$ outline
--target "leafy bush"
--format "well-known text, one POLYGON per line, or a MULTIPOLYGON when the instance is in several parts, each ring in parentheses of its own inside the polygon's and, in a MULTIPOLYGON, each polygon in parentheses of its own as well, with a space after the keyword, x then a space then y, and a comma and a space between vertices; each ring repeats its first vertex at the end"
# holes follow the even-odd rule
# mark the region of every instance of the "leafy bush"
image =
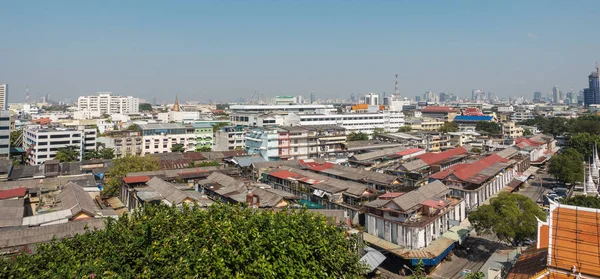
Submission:
POLYGON ((186 207, 179 209, 162 205, 145 207, 142 211, 135 211, 130 218, 109 219, 104 230, 92 231, 71 238, 39 245, 34 254, 22 254, 14 258, 0 259, 0 278, 225 278, 359 278, 365 270, 356 252, 356 242, 346 237, 344 231, 327 223, 326 218, 304 210, 286 211, 257 210, 217 203, 206 210, 186 207))

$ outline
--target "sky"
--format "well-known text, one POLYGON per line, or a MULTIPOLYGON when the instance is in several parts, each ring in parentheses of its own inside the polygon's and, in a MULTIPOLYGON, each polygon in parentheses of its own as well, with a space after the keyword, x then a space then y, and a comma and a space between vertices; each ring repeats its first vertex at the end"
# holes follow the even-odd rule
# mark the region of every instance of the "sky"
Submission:
POLYGON ((9 102, 24 101, 27 86, 33 99, 48 94, 53 101, 106 91, 167 103, 179 95, 180 101, 235 101, 249 98, 256 90, 264 96, 315 94, 317 98, 349 98, 350 94, 394 92, 394 75, 398 74, 400 92, 405 96, 420 95, 427 91, 454 93, 460 97, 470 97, 472 88, 495 93, 498 97, 521 96, 531 99, 534 91, 549 92, 555 84, 565 91, 587 88, 587 77, 600 59, 599 0, 547 1, 526 0, 508 1, 261 1, 66 1, 0 1, 3 12, 0 21, 0 83, 9 83, 9 102))

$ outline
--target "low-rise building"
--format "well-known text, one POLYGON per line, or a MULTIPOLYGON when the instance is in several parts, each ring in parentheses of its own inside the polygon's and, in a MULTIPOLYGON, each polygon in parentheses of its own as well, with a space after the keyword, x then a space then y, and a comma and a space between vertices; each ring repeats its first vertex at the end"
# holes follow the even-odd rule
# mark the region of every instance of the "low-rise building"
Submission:
POLYGON ((367 209, 365 227, 366 232, 377 237, 411 250, 416 250, 424 248, 431 244, 434 240, 441 236, 453 226, 458 224, 466 218, 466 212, 465 201, 450 194, 451 190, 438 180, 406 193, 399 193, 393 192, 385 194, 374 200, 365 204, 367 209))
POLYGON ((514 121, 509 121, 511 122, 507 122, 501 123, 502 133, 504 138, 515 138, 522 137, 524 132, 523 128, 517 125, 514 121))
POLYGON ((113 148, 115 151, 115 157, 118 158, 123 157, 129 155, 135 155, 139 156, 143 154, 143 145, 144 141, 142 135, 141 137, 140 132, 134 131, 116 131, 107 134, 101 137, 97 137, 98 146, 104 148, 113 148))
POLYGON ((151 154, 172 152, 173 146, 182 144, 184 151, 196 151, 196 138, 195 129, 190 126, 185 126, 178 124, 171 123, 169 124, 138 124, 140 133, 144 141, 143 148, 143 154, 151 154))
POLYGON ((491 116, 468 116, 460 115, 462 116, 457 116, 453 119, 457 124, 460 131, 474 132, 476 131, 476 127, 478 122, 495 122, 495 119, 491 116))
POLYGON ((241 150, 245 148, 245 136, 247 129, 243 126, 224 126, 215 132, 214 139, 214 146, 213 150, 216 151, 241 150))
POLYGON ((27 156, 26 161, 31 165, 39 165, 48 160, 53 160, 58 150, 70 146, 74 146, 80 160, 86 151, 96 151, 96 129, 87 129, 83 128, 78 130, 74 130, 61 128, 42 128, 34 126, 30 126, 25 129, 23 133, 24 141, 24 148, 27 156))
POLYGON ((421 114, 423 117, 435 119, 446 122, 452 122, 456 116, 457 116, 458 112, 457 110, 451 107, 443 106, 428 106, 421 110, 421 114))
POLYGON ((207 123, 199 123, 197 124, 196 123, 192 124, 196 137, 196 150, 201 151, 212 150, 213 146, 213 139, 214 135, 213 130, 213 126, 207 123))

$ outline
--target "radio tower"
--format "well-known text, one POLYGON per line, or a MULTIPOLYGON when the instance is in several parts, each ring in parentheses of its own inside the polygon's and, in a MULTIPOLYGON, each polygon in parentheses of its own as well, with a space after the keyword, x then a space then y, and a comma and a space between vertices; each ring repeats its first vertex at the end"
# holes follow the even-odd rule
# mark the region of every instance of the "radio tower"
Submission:
POLYGON ((25 99, 26 103, 29 103, 30 97, 30 95, 28 89, 28 84, 26 87, 26 94, 25 99))
POLYGON ((398 95, 400 94, 399 90, 398 79, 398 74, 395 74, 395 94, 398 95))

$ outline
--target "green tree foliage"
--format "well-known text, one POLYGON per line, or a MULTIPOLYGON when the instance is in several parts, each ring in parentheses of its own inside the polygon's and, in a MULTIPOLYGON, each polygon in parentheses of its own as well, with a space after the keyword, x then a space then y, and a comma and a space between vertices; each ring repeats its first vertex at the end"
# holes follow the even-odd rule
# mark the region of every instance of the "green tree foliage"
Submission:
POLYGON ((565 133, 569 133, 573 134, 587 132, 591 134, 600 134, 600 116, 592 115, 586 115, 578 118, 569 119, 558 117, 549 117, 537 116, 533 119, 522 122, 521 124, 529 126, 536 126, 541 131, 546 134, 551 134, 555 136, 564 134, 565 133))
POLYGON ((458 126, 456 122, 452 121, 453 122, 445 122, 443 126, 438 129, 439 132, 447 133, 448 132, 455 132, 459 130, 458 126))
POLYGON ((223 127, 229 125, 229 123, 221 122, 216 124, 213 127, 213 134, 220 130, 223 127))
POLYGON ((171 151, 174 152, 185 152, 185 149, 183 144, 173 144, 171 148, 171 151))
POLYGON ((484 279, 486 278, 486 274, 483 272, 478 272, 474 273, 470 273, 465 276, 465 279, 484 279))
POLYGON ((589 159, 593 154, 593 150, 594 146, 600 146, 600 135, 596 134, 592 134, 585 132, 581 133, 578 133, 571 136, 568 143, 569 147, 574 149, 584 156, 584 158, 589 159))
POLYGON ((482 153, 482 150, 479 148, 475 147, 471 149, 472 154, 473 153, 477 153, 478 154, 482 153))
POLYGON ((90 231, 72 238, 38 245, 34 254, 22 254, 16 257, 0 259, 0 278, 88 278, 97 276, 103 278, 362 278, 366 270, 356 251, 356 241, 352 238, 347 238, 343 230, 328 223, 325 217, 311 213, 306 210, 283 211, 257 210, 218 203, 206 209, 185 207, 181 210, 163 205, 146 207, 133 213, 130 218, 109 219, 104 230, 90 231))
POLYGON ((152 111, 152 105, 149 103, 143 103, 139 104, 139 111, 152 111))
POLYGON ((68 106, 66 105, 50 105, 52 106, 45 107, 44 110, 49 112, 58 111, 66 111, 68 106))
POLYGON ((486 132, 493 135, 497 135, 501 133, 501 128, 499 124, 494 122, 482 121, 478 121, 476 124, 476 131, 479 131, 486 132))
POLYGON ((561 203, 564 204, 578 206, 586 207, 591 208, 600 209, 600 198, 592 196, 588 196, 578 195, 579 196, 574 196, 569 198, 565 198, 561 200, 561 203))
POLYGON ((80 152, 76 146, 66 146, 66 147, 58 149, 55 156, 55 160, 59 160, 61 162, 71 162, 78 161, 80 152))
POLYGON ((377 135, 386 133, 384 129, 385 128, 374 128, 373 135, 377 135))
POLYGON ((478 234, 494 234, 500 239, 515 246, 526 240, 535 238, 537 233, 537 222, 536 217, 545 221, 546 217, 545 213, 540 209, 538 205, 529 198, 525 196, 503 192, 496 197, 491 199, 489 204, 483 205, 469 215, 469 220, 478 234))
POLYGON ((565 183, 575 183, 576 181, 583 182, 583 156, 576 150, 572 148, 569 148, 564 150, 560 153, 553 156, 550 160, 549 164, 548 173, 552 174, 556 179, 565 183))
POLYGON ((414 279, 430 279, 432 278, 428 276, 425 270, 425 266, 421 258, 415 267, 413 269, 413 274, 410 275, 409 278, 414 279))
POLYGON ((524 129, 523 135, 525 136, 529 136, 533 135, 533 131, 532 133, 531 129, 524 129))
POLYGON ((203 161, 199 162, 191 162, 189 163, 189 167, 203 167, 216 166, 220 166, 220 163, 219 163, 215 161, 203 161))
POLYGON ((86 151, 84 154, 83 159, 85 160, 100 159, 113 159, 114 157, 114 149, 110 148, 104 148, 97 151, 86 151))
POLYGON ((15 130, 10 132, 10 146, 13 147, 21 147, 21 145, 17 146, 17 142, 18 140, 22 135, 22 130, 15 130))
POLYGON ((102 192, 103 196, 115 196, 118 192, 122 178, 128 173, 133 172, 150 171, 159 170, 160 168, 158 161, 156 158, 148 156, 142 157, 129 155, 124 157, 113 160, 113 167, 107 172, 107 179, 102 192))
POLYGON ((399 132, 411 132, 412 130, 413 129, 409 126, 403 126, 399 128, 398 131, 399 132))
POLYGON ((368 140, 369 138, 370 137, 366 134, 361 132, 357 133, 351 132, 352 133, 348 134, 347 139, 349 141, 353 141, 368 140))
POLYGON ((197 151, 202 152, 210 152, 212 151, 211 147, 205 146, 198 148, 197 151))
POLYGON ((98 159, 99 157, 99 155, 97 151, 86 151, 83 155, 83 160, 87 160, 98 159))

